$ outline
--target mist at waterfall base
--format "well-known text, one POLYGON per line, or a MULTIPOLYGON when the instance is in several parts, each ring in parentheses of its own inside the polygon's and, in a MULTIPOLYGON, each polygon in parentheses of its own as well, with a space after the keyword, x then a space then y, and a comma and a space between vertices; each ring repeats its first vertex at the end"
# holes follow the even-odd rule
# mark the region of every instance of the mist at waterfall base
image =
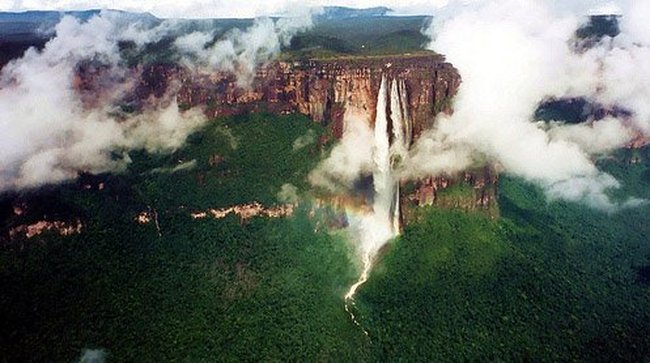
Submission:
MULTIPOLYGON (((452 107, 453 115, 438 114, 433 128, 412 142, 407 103, 407 88, 402 89, 399 82, 383 79, 378 98, 374 127, 369 126, 363 115, 346 114, 344 136, 329 157, 309 176, 313 185, 326 188, 333 193, 352 194, 358 180, 372 175, 372 200, 364 209, 357 205, 348 206, 349 233, 362 267, 359 279, 350 288, 344 298, 351 300, 360 286, 367 280, 375 258, 382 247, 399 233, 399 181, 416 179, 433 175, 453 175, 479 163, 494 163, 500 169, 543 187, 549 200, 559 199, 582 203, 594 209, 611 212, 644 204, 644 200, 630 197, 626 200, 613 200, 608 193, 621 185, 614 177, 598 169, 596 161, 598 157, 630 143, 636 137, 649 136, 650 120, 646 103, 650 90, 650 75, 644 62, 649 44, 636 15, 622 22, 622 34, 614 38, 605 36, 586 49, 579 49, 576 34, 587 17, 588 9, 572 9, 584 13, 573 15, 556 11, 548 2, 505 1, 478 1, 471 6, 457 8, 444 22, 434 22, 426 32, 432 37, 431 49, 442 54, 458 69, 463 81, 452 107), (575 125, 558 120, 547 123, 535 121, 534 115, 540 103, 552 97, 560 98, 581 97, 610 109, 621 107, 629 111, 575 125)), ((648 11, 648 7, 633 2, 635 14, 648 11)))
POLYGON ((171 48, 180 63, 193 72, 221 70, 233 72, 242 87, 252 80, 256 68, 272 60, 297 32, 312 25, 310 12, 273 20, 269 18, 256 19, 246 30, 233 29, 217 39, 213 32, 183 32, 182 22, 167 20, 157 24, 136 20, 128 14, 104 11, 85 21, 65 15, 53 30, 54 35, 41 50, 31 48, 19 59, 15 59, 3 67, 0 74, 0 149, 0 191, 27 189, 74 179, 81 173, 121 172, 130 163, 129 150, 142 149, 152 153, 171 152, 182 146, 188 136, 207 121, 200 108, 184 111, 179 109, 176 99, 179 84, 169 84, 162 97, 148 97, 137 112, 125 111, 122 107, 135 94, 142 67, 129 65, 122 47, 128 43, 132 52, 143 52, 165 39, 175 39, 171 48), (86 89, 79 73, 85 71, 99 78, 96 88, 86 89))
POLYGON ((598 157, 630 143, 636 138, 647 138, 650 134, 650 69, 647 61, 650 57, 650 40, 647 29, 650 6, 646 1, 617 2, 624 5, 598 9, 575 7, 574 12, 560 11, 549 2, 500 0, 496 1, 476 1, 439 17, 426 32, 433 40, 429 48, 444 55, 459 71, 463 81, 453 103, 454 115, 438 115, 435 128, 422 136, 414 147, 402 177, 411 178, 454 172, 482 160, 494 162, 507 173, 521 177, 544 188, 548 198, 581 202, 591 207, 611 212, 643 203, 639 199, 613 200, 608 192, 621 186, 614 177, 598 169, 595 162, 598 157), (557 120, 548 123, 535 121, 535 112, 540 103, 552 97, 557 99, 581 97, 607 109, 623 109, 627 112, 607 115, 602 119, 590 118, 584 123, 576 125, 557 120), (623 10, 619 19, 621 33, 613 38, 608 35, 592 39, 586 47, 577 36, 577 30, 587 22, 590 11, 598 14, 618 8, 623 10))
MULTIPOLYGON (((389 80, 384 74, 382 78, 377 100, 374 128, 369 127, 367 116, 349 113, 344 116, 345 129, 342 141, 333 149, 329 158, 310 174, 310 181, 314 185, 326 188, 335 193, 354 194, 354 181, 368 174, 372 174, 372 197, 365 209, 355 205, 346 206, 346 212, 349 223, 348 231, 362 265, 360 277, 349 289, 345 296, 346 302, 352 300, 358 288, 367 280, 375 258, 382 247, 400 233, 399 176, 395 172, 406 155, 412 139, 412 126, 408 111, 405 81, 393 79, 389 80)), ((357 324, 354 315, 346 304, 346 309, 357 324)))

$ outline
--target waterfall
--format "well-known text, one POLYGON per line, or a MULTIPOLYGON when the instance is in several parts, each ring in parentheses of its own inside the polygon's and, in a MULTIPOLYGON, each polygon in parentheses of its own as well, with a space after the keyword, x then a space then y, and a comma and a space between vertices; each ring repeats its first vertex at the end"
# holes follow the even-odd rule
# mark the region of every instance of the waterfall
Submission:
MULTIPOLYGON (((384 75, 382 79, 378 98, 374 131, 374 144, 373 157, 374 165, 373 178, 374 192, 373 211, 382 220, 389 218, 393 204, 393 200, 395 185, 392 174, 390 144, 389 125, 389 120, 387 110, 387 100, 388 96, 387 81, 384 75)), ((384 241, 376 241, 383 244, 384 241)))
POLYGON ((400 104, 402 112, 402 118, 404 130, 404 144, 406 147, 407 152, 413 140, 413 129, 412 120, 409 114, 410 105, 408 101, 406 83, 403 79, 398 82, 400 104))
MULTIPOLYGON (((396 169, 406 156, 411 140, 411 124, 408 115, 408 105, 406 97, 406 88, 404 80, 393 80, 391 81, 390 104, 390 116, 392 129, 393 141, 390 148, 391 160, 391 168, 396 169)), ((394 178, 394 203, 392 207, 392 223, 394 232, 399 234, 400 226, 400 213, 399 180, 394 178)))
POLYGON ((393 154, 397 153, 401 154, 406 151, 405 128, 405 120, 401 94, 401 90, 399 86, 402 82, 396 80, 392 80, 391 85, 391 90, 390 114, 393 136, 393 142, 391 146, 392 152, 393 154))
MULTIPOLYGON (((382 246, 400 233, 399 179, 395 176, 393 171, 397 168, 406 155, 412 138, 412 127, 408 112, 408 104, 406 94, 406 86, 403 80, 392 80, 389 87, 385 74, 382 78, 377 100, 376 115, 373 136, 373 180, 374 194, 372 212, 357 218, 350 218, 358 233, 360 246, 359 251, 361 255, 363 264, 362 272, 357 282, 350 287, 345 297, 345 308, 354 323, 361 327, 350 307, 354 304, 354 296, 358 288, 367 281, 375 257, 382 246)), ((364 330, 365 335, 369 334, 364 330)))

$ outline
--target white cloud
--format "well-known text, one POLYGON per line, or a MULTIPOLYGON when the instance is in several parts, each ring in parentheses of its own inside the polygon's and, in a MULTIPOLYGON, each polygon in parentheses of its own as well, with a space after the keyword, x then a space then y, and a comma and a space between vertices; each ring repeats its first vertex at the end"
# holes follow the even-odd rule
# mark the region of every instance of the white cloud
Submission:
MULTIPOLYGON (((553 7, 551 3, 532 0, 498 0, 493 1, 474 1, 472 5, 457 9, 443 22, 434 24, 430 30, 432 49, 446 55, 448 60, 458 68, 463 80, 458 94, 454 101, 454 115, 439 117, 436 128, 422 138, 414 151, 413 160, 427 159, 425 152, 435 146, 427 162, 415 162, 413 174, 420 175, 428 169, 433 173, 448 169, 449 160, 468 155, 469 149, 499 163, 507 172, 524 177, 545 187, 550 197, 584 201, 592 206, 610 210, 614 205, 607 196, 607 190, 620 186, 614 178, 598 170, 591 155, 620 147, 630 140, 634 130, 648 131, 650 121, 647 103, 650 87, 647 48, 635 44, 633 40, 643 40, 645 29, 626 33, 612 44, 607 41, 584 53, 573 52, 570 41, 588 9, 596 2, 582 2, 581 12, 571 13, 567 7, 553 7), (618 105, 633 111, 633 117, 619 120, 610 117, 590 125, 570 126, 556 125, 549 130, 532 121, 538 102, 549 96, 586 96, 591 100, 608 105, 618 105)), ((641 22, 631 20, 628 29, 642 28, 641 22)), ((647 11, 641 5, 637 11, 647 11)))
POLYGON ((312 185, 324 188, 332 192, 350 191, 354 189, 354 184, 361 176, 370 174, 373 169, 373 144, 369 141, 374 139, 374 135, 367 123, 365 115, 355 115, 347 111, 344 117, 345 127, 344 133, 342 139, 332 150, 329 157, 323 161, 317 168, 310 173, 309 180, 312 185))
POLYGON ((276 21, 268 17, 256 18, 252 25, 244 30, 236 28, 232 29, 223 37, 207 48, 206 44, 214 38, 212 32, 196 32, 185 35, 176 39, 174 45, 185 57, 183 63, 190 66, 206 66, 230 71, 236 74, 240 85, 245 86, 249 85, 254 76, 254 72, 257 67, 274 59, 281 52, 281 47, 289 45, 291 38, 298 32, 312 26, 312 10, 305 8, 293 9, 291 14, 276 21))
POLYGON ((576 144, 583 150, 589 154, 595 154, 602 153, 614 150, 623 145, 633 137, 632 131, 621 121, 612 117, 606 117, 605 119, 593 122, 592 124, 577 124, 573 125, 553 124, 548 133, 551 140, 561 140, 576 144))
MULTIPOLYGON (((0 11, 40 10, 103 9, 111 9, 151 13, 162 18, 201 18, 220 17, 251 18, 259 16, 271 15, 289 12, 297 7, 342 6, 361 8, 380 6, 385 6, 391 8, 398 14, 418 14, 439 15, 442 7, 457 9, 484 2, 484 0, 307 0, 257 0, 241 1, 219 0, 195 0, 179 2, 174 0, 0 0, 0 11)), ((545 0, 538 3, 551 4, 563 12, 578 13, 584 14, 624 8, 629 0, 610 1, 606 0, 585 0, 557 1, 545 0)))
MULTIPOLYGON (((134 149, 144 149, 150 152, 168 152, 180 148, 188 135, 202 125, 206 119, 198 108, 182 112, 177 105, 175 92, 179 85, 170 83, 164 97, 147 99, 138 113, 128 114, 121 112, 119 106, 123 99, 134 90, 139 70, 124 67, 118 47, 119 40, 134 40, 138 46, 157 40, 174 29, 174 22, 166 22, 151 29, 138 27, 134 24, 125 25, 118 13, 104 12, 84 23, 72 17, 64 17, 55 29, 55 35, 41 51, 29 49, 22 58, 12 61, 2 68, 0 75, 0 184, 0 190, 29 188, 76 178, 79 172, 97 173, 123 170, 130 161, 128 151, 134 149), (79 86, 78 68, 81 63, 91 67, 98 66, 94 76, 82 81, 98 82, 98 86, 91 90, 79 86)), ((271 60, 297 30, 310 24, 310 16, 292 18, 292 22, 280 21, 275 22, 267 18, 257 21, 250 29, 236 32, 216 43, 234 50, 227 54, 213 54, 214 49, 201 49, 206 37, 192 36, 182 38, 175 45, 187 53, 196 52, 200 61, 212 55, 222 58, 212 66, 223 69, 237 69, 238 75, 248 81, 257 66, 271 60)))
POLYGON ((282 185, 281 190, 277 193, 276 197, 280 202, 289 203, 297 203, 300 199, 298 193, 298 188, 291 184, 287 183, 282 185))
POLYGON ((146 0, 142 1, 134 0, 32 0, 12 1, 2 0, 0 4, 0 10, 9 10, 13 11, 31 9, 61 10, 103 8, 143 12, 150 12, 157 16, 167 18, 183 17, 192 18, 227 17, 246 18, 290 12, 297 7, 314 6, 344 6, 360 8, 378 6, 387 6, 401 13, 410 14, 429 14, 440 6, 445 4, 450 0, 418 0, 410 1, 388 0, 384 1, 370 0, 309 0, 305 1, 293 0, 256 0, 242 1, 220 0, 197 0, 180 2, 175 0, 146 0))
POLYGON ((618 15, 622 14, 622 10, 620 6, 613 2, 611 3, 600 4, 593 8, 588 11, 589 15, 618 15))

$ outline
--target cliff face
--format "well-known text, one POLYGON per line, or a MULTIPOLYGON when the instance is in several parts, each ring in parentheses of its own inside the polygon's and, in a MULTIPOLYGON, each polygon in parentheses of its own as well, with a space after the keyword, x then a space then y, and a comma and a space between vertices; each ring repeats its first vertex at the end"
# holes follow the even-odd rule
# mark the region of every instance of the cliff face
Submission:
MULTIPOLYGON (((141 78, 144 82, 140 87, 140 96, 149 95, 162 84, 171 84, 171 79, 180 74, 179 105, 186 107, 203 106, 208 117, 231 116, 248 112, 265 111, 278 114, 299 113, 309 116, 313 121, 329 126, 336 138, 342 137, 344 129, 344 114, 349 113, 363 118, 372 127, 376 116, 377 101, 382 78, 404 81, 408 116, 411 120, 414 140, 432 124, 435 115, 440 112, 451 112, 451 100, 460 85, 460 77, 456 69, 439 55, 428 53, 410 55, 375 57, 346 57, 318 60, 292 61, 280 61, 272 63, 259 69, 249 87, 241 87, 232 73, 216 72, 209 74, 189 73, 177 68, 158 67, 143 70, 141 78)), ((455 177, 430 177, 411 183, 411 188, 403 189, 402 205, 429 205, 476 210, 495 210, 497 173, 487 167, 483 169, 470 171, 455 177), (444 192, 448 187, 463 186, 471 192, 449 194, 444 192)))
POLYGON ((336 137, 341 137, 343 132, 343 117, 346 112, 351 112, 366 118, 370 126, 374 122, 376 106, 382 75, 405 81, 415 136, 432 123, 434 114, 440 111, 449 111, 448 101, 455 93, 460 83, 460 78, 456 70, 439 55, 425 54, 378 57, 357 57, 272 63, 258 70, 250 88, 239 87, 233 74, 217 72, 209 75, 184 75, 178 98, 179 104, 187 106, 205 105, 208 116, 214 117, 240 114, 246 112, 265 110, 274 113, 303 113, 315 121, 328 125, 336 137))
MULTIPOLYGON (((334 137, 341 138, 344 131, 344 116, 349 113, 362 118, 373 128, 375 120, 382 77, 403 82, 407 116, 411 121, 413 141, 426 129, 432 126, 435 115, 440 112, 451 112, 451 98, 455 95, 460 84, 460 77, 456 69, 441 56, 431 53, 420 53, 408 55, 364 57, 345 57, 296 61, 276 61, 258 69, 251 83, 245 86, 238 84, 236 76, 231 72, 192 72, 176 65, 151 65, 135 70, 137 82, 135 91, 125 103, 138 107, 149 100, 162 97, 171 86, 175 89, 179 106, 186 108, 198 106, 203 107, 207 117, 231 116, 251 112, 265 111, 277 114, 300 113, 330 128, 334 137)), ((411 184, 411 188, 403 189, 401 199, 405 205, 431 205, 488 210, 495 204, 497 174, 489 168, 473 170, 456 177, 428 177, 411 184), (469 186, 473 193, 455 194, 452 198, 442 191, 448 188, 460 185, 469 186)))
MULTIPOLYGON (((179 107, 202 107, 209 117, 229 116, 258 111, 265 111, 278 114, 301 113, 330 128, 335 137, 342 138, 344 127, 344 115, 351 114, 364 118, 368 125, 374 127, 382 78, 388 82, 397 81, 400 105, 408 114, 408 131, 414 139, 430 126, 438 112, 451 112, 450 100, 458 89, 460 78, 456 70, 439 55, 424 53, 410 55, 377 57, 356 57, 298 61, 277 61, 259 69, 248 88, 240 86, 232 72, 193 72, 181 66, 169 64, 156 64, 135 67, 116 78, 105 65, 94 62, 83 63, 78 67, 73 84, 85 107, 94 108, 107 95, 121 94, 123 84, 134 87, 119 100, 120 106, 127 113, 155 105, 162 99, 176 94, 179 107)), ((493 205, 496 188, 496 174, 485 170, 468 172, 456 178, 432 177, 409 183, 409 188, 401 188, 400 206, 434 205, 444 207, 471 209, 486 209, 493 205), (458 184, 466 188, 460 193, 453 191, 458 184)), ((4 219, 8 228, 0 236, 0 244, 30 238, 46 232, 68 235, 82 233, 82 218, 72 215, 28 210, 33 206, 49 204, 38 200, 15 198, 10 206, 0 206, 0 211, 8 211, 4 219)), ((262 210, 260 206, 252 204, 244 212, 266 213, 270 216, 290 214, 292 209, 262 210)), ((91 176, 82 176, 79 180, 81 190, 106 188, 104 182, 87 180, 91 176)), ((329 227, 346 226, 347 220, 334 213, 326 219, 329 227)), ((148 211, 135 216, 137 223, 148 223, 156 219, 155 212, 148 211)), ((347 203, 363 205, 364 201, 349 201, 334 200, 334 209, 347 203)), ((212 155, 209 163, 216 165, 222 161, 220 155, 212 155)), ((388 102, 385 113, 392 117, 389 108, 394 107, 388 102)), ((214 210, 215 217, 223 211, 214 210)), ((388 91, 388 98, 396 91, 388 91)), ((198 212, 196 219, 204 214, 198 212)))
POLYGON ((429 205, 446 208, 456 208, 464 210, 476 210, 485 212, 494 217, 498 214, 497 198, 498 173, 492 166, 488 165, 481 168, 469 170, 453 177, 445 176, 433 176, 419 180, 413 183, 410 188, 405 189, 409 191, 402 196, 402 205, 424 206, 429 205))

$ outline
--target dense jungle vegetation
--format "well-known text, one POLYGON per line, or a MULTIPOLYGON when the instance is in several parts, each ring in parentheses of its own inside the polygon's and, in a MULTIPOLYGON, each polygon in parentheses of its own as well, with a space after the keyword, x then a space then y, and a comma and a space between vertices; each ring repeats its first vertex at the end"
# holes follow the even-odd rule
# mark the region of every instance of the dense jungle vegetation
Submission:
MULTIPOLYGON (((133 152, 130 168, 121 175, 82 176, 78 182, 22 195, 5 195, 0 204, 3 230, 45 215, 81 217, 85 225, 82 235, 61 237, 49 233, 29 240, 5 241, 0 252, 0 361, 78 361, 83 349, 104 349, 110 362, 135 361, 379 361, 384 360, 477 361, 645 361, 650 355, 650 257, 648 205, 609 214, 566 202, 547 202, 541 190, 514 177, 502 176, 499 187, 499 218, 451 209, 422 208, 397 240, 383 253, 367 284, 360 289, 356 306, 360 321, 369 337, 351 322, 343 306, 343 293, 358 275, 344 236, 316 228, 317 220, 310 218, 307 198, 291 218, 253 218, 245 222, 232 215, 222 219, 192 220, 190 212, 257 200, 267 205, 279 203, 277 195, 284 183, 292 183, 304 197, 308 189, 306 175, 329 150, 325 129, 303 117, 255 114, 216 120, 189 138, 185 147, 166 157, 133 152), (15 216, 6 211, 14 198, 37 201, 44 207, 33 215, 15 216), (160 236, 154 224, 140 225, 133 220, 139 212, 154 210, 159 218, 160 236)), ((622 151, 599 162, 624 184, 618 195, 650 198, 650 153, 648 148, 640 151, 622 151)))

